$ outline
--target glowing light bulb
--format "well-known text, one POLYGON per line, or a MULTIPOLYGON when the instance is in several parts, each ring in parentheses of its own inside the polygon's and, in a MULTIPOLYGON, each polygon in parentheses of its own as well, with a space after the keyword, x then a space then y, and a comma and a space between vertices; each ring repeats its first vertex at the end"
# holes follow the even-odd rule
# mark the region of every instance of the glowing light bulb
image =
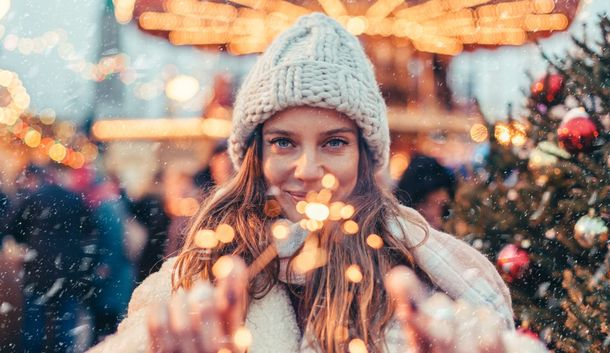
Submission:
POLYGON ((341 211, 345 205, 343 202, 337 201, 339 202, 334 202, 330 205, 329 210, 329 219, 333 221, 337 221, 341 219, 341 211))

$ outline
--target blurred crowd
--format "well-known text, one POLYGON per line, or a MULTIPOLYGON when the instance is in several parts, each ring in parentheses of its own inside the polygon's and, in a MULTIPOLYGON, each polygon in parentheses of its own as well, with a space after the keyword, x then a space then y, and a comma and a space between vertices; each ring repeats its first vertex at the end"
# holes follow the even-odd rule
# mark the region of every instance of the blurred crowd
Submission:
POLYGON ((2 242, 0 257, 0 345, 2 352, 79 352, 113 332, 124 315, 133 289, 151 273, 157 271, 165 258, 177 252, 181 246, 181 236, 205 191, 216 184, 224 181, 232 172, 225 144, 220 143, 207 166, 193 175, 181 174, 172 177, 160 172, 146 193, 135 198, 129 196, 117 176, 105 173, 100 166, 88 166, 78 169, 70 169, 54 162, 44 165, 28 165, 16 179, 13 194, 0 193, 0 235, 2 242), (193 207, 187 212, 175 212, 176 204, 188 199, 193 207), (172 190, 175 197, 168 200, 166 190, 172 190))
MULTIPOLYGON (((126 192, 117 176, 107 173, 99 166, 89 166, 79 169, 65 168, 56 163, 27 166, 18 177, 12 196, 0 193, 0 235, 3 241, 0 256, 0 346, 4 352, 81 352, 114 331, 125 314, 133 289, 151 273, 157 271, 165 258, 173 256, 180 250, 183 235, 207 190, 227 180, 233 172, 225 142, 218 144, 205 168, 193 174, 159 172, 146 193, 133 198, 126 192)), ((395 193, 401 202, 420 211, 434 227, 441 229, 450 209, 456 185, 454 174, 430 157, 415 154, 402 177, 395 185, 395 193)))

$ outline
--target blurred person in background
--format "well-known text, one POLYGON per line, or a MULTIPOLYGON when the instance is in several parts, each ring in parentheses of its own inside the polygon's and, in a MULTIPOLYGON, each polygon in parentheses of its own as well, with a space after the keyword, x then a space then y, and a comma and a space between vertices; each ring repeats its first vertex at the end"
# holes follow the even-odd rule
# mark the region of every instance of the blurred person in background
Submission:
POLYGON ((147 234, 145 242, 137 261, 136 268, 136 280, 138 283, 142 281, 151 273, 158 271, 164 258, 165 250, 168 239, 168 231, 171 220, 165 209, 165 199, 163 195, 163 180, 162 173, 160 172, 155 175, 152 183, 144 195, 137 199, 129 202, 129 210, 134 215, 137 222, 145 228, 147 234))
POLYGON ((87 297, 87 306, 93 319, 93 330, 92 341, 96 343, 116 330, 118 324, 126 312, 130 296, 135 284, 135 266, 128 257, 127 244, 127 232, 126 227, 128 215, 125 203, 121 198, 120 189, 116 179, 101 177, 100 169, 94 169, 91 165, 72 171, 72 188, 74 192, 79 192, 83 195, 90 214, 91 233, 89 243, 92 247, 92 252, 93 268, 92 274, 93 290, 91 295, 87 297))
POLYGON ((453 201, 457 184, 455 176, 451 171, 443 166, 434 158, 423 155, 415 155, 408 167, 405 171, 396 187, 395 194, 401 203, 406 206, 416 209, 429 222, 431 226, 439 230, 443 229, 444 222, 449 215, 451 204, 453 201))
POLYGON ((44 168, 32 167, 25 170, 29 193, 13 216, 6 233, 27 247, 24 257, 23 291, 24 299, 23 314, 22 343, 24 352, 73 352, 75 342, 74 331, 76 325, 80 300, 87 289, 84 281, 88 267, 83 261, 85 257, 81 242, 88 236, 87 223, 89 215, 81 197, 63 186, 66 180, 65 169, 54 163, 44 168))

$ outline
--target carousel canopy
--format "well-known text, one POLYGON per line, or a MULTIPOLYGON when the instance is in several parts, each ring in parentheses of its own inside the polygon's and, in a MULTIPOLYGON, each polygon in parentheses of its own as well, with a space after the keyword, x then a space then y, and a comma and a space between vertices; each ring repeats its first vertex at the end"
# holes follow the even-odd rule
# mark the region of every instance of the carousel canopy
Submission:
POLYGON ((221 49, 236 54, 254 53, 263 51, 273 38, 294 22, 299 16, 311 12, 324 12, 344 25, 350 32, 367 40, 389 39, 402 45, 408 43, 418 51, 451 55, 482 46, 519 45, 567 28, 576 14, 580 0, 385 0, 370 1, 310 0, 243 0, 221 1, 175 0, 134 0, 116 1, 115 12, 119 21, 128 22, 133 18, 145 32, 166 37, 174 45, 189 45, 221 49), (131 3, 125 6, 121 3, 131 3))

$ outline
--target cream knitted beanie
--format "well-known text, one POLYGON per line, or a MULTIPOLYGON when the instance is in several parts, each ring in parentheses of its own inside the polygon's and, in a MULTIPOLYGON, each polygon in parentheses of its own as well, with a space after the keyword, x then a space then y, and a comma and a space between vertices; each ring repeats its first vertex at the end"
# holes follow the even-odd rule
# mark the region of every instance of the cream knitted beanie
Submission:
POLYGON ((229 152, 236 170, 240 167, 251 135, 258 125, 264 122, 276 113, 290 107, 305 106, 333 109, 346 115, 357 123, 367 144, 373 155, 373 160, 377 169, 383 168, 388 162, 390 138, 385 104, 374 76, 373 69, 358 40, 344 29, 338 22, 320 13, 302 16, 294 25, 278 36, 257 61, 245 80, 237 96, 233 113, 233 127, 229 142, 229 152))

